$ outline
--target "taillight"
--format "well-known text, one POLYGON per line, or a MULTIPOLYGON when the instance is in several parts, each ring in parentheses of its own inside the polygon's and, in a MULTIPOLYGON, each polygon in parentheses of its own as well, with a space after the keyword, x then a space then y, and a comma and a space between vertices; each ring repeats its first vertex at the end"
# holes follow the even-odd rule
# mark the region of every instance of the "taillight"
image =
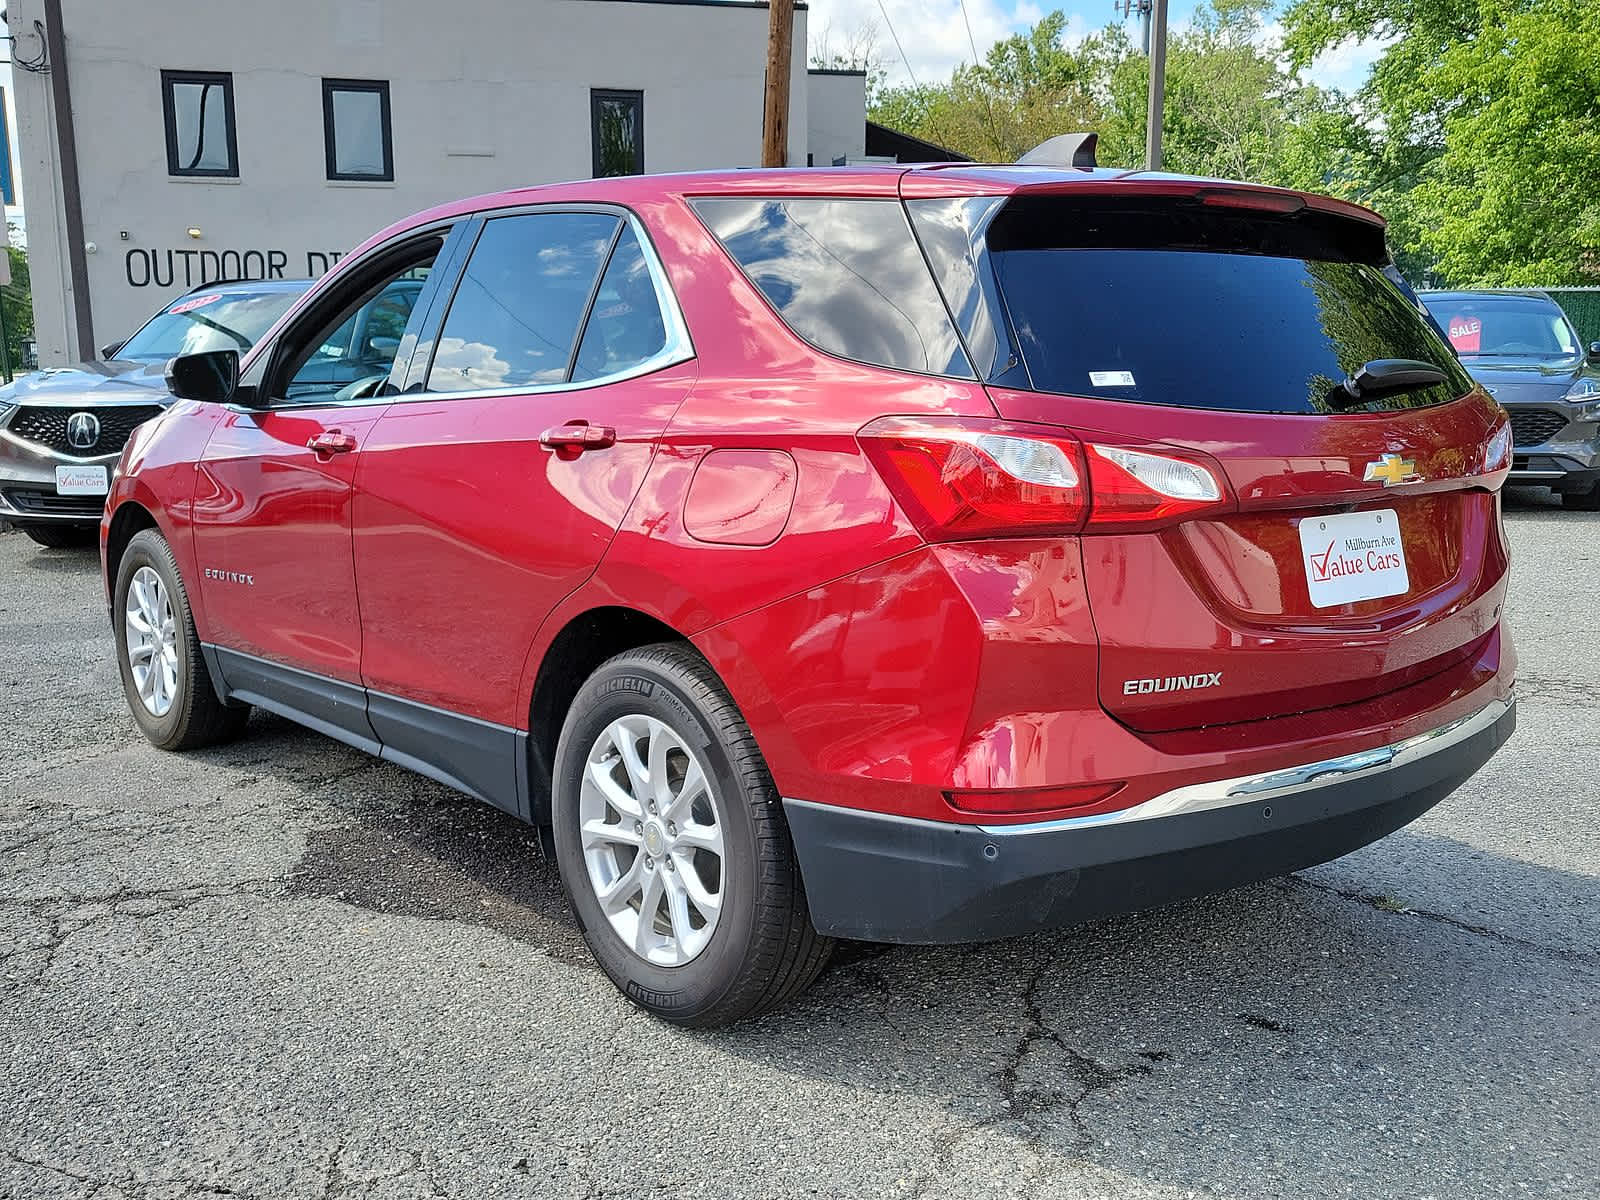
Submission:
POLYGON ((1028 536, 1152 528, 1228 506, 1219 471, 1188 451, 1084 442, 1067 429, 993 420, 892 417, 873 422, 859 432, 861 444, 909 518, 930 541, 950 541, 992 536, 1028 536))
POLYGON ((1081 443, 1067 432, 1003 422, 974 420, 929 421, 912 418, 886 418, 868 425, 859 435, 863 447, 909 517, 930 540, 956 540, 1006 534, 1073 533, 1083 526, 1087 501, 1081 443))
POLYGON ((1220 507, 1225 494, 1215 471, 1199 462, 1162 453, 1090 443, 1089 448, 1093 500, 1090 527, 1158 524, 1186 518, 1205 510, 1220 507))
POLYGON ((1485 446, 1482 470, 1483 474, 1492 474, 1509 468, 1511 461, 1513 441, 1512 429, 1508 420, 1504 420, 1497 430, 1488 440, 1485 446))

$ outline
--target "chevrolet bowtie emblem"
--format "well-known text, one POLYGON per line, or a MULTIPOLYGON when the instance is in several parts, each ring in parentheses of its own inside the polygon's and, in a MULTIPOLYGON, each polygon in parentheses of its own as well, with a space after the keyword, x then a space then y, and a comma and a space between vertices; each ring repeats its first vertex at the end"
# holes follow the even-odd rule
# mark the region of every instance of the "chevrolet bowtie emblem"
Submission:
POLYGON ((1405 459, 1396 454, 1386 454, 1379 460, 1367 464, 1363 482, 1380 482, 1387 486, 1418 480, 1414 461, 1405 459))

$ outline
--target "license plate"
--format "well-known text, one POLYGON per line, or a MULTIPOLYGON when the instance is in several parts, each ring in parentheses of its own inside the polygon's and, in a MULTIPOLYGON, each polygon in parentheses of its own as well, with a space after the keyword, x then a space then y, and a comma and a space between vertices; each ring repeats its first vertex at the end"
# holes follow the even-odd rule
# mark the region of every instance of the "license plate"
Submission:
POLYGON ((55 468, 57 494, 65 496, 79 496, 106 495, 108 491, 108 474, 105 465, 89 466, 59 466, 55 468))
POLYGON ((1329 608, 1354 602, 1404 594, 1410 589, 1400 525, 1393 509, 1304 519, 1299 527, 1302 556, 1311 603, 1318 608, 1329 608))

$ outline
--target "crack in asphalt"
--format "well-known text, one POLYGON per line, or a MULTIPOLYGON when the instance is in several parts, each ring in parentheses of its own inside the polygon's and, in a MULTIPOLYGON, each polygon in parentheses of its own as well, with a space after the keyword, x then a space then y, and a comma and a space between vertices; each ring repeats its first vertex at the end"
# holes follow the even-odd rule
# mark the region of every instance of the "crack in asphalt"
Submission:
MULTIPOLYGON (((989 1073, 988 1080, 999 1101, 997 1110, 968 1126, 962 1126, 939 1146, 935 1160, 911 1182, 911 1200, 927 1197, 929 1188, 949 1170, 959 1144, 992 1128, 1018 1125, 1022 1143, 1037 1155, 1048 1136, 1047 1119, 1057 1112, 1064 1113, 1071 1127, 1080 1154, 1095 1142, 1080 1111, 1087 1098, 1127 1081, 1154 1073, 1153 1063, 1170 1059, 1166 1051, 1140 1051, 1142 1060, 1117 1069, 1070 1045, 1046 1018, 1038 993, 1052 958, 1044 952, 1031 956, 1020 996, 1024 1026, 1001 1065, 989 1073), (1072 1088, 1028 1086, 1022 1079, 1026 1065, 1042 1046, 1052 1046, 1060 1054, 1072 1088)), ((847 969, 859 970, 858 963, 847 969)))
POLYGON ((134 1178, 131 1172, 117 1177, 100 1177, 78 1173, 60 1165, 27 1157, 7 1148, 4 1153, 11 1162, 37 1170, 51 1173, 90 1187, 83 1200, 91 1200, 106 1188, 114 1188, 129 1200, 145 1195, 152 1188, 181 1187, 189 1196, 222 1196, 233 1197, 237 1200, 254 1200, 254 1194, 237 1190, 227 1185, 216 1182, 173 1176, 141 1181, 134 1178))
POLYGON ((1380 894, 1372 894, 1318 882, 1298 875, 1284 876, 1284 884, 1289 888, 1298 887, 1342 898, 1393 916, 1413 916, 1494 941, 1510 947, 1531 950, 1563 961, 1587 965, 1600 965, 1600 952, 1587 952, 1566 947, 1553 946, 1435 911, 1408 906, 1396 908, 1392 897, 1380 894))
POLYGON ((57 954, 72 937, 86 929, 119 917, 142 921, 180 911, 207 900, 249 894, 266 900, 275 896, 263 887, 274 884, 282 895, 282 878, 241 880, 230 884, 158 889, 121 889, 115 892, 92 894, 64 894, 26 899, 0 898, 0 907, 19 909, 45 925, 45 941, 0 952, 0 965, 34 954, 44 957, 36 970, 19 978, 11 975, 0 977, 0 981, 20 987, 40 983, 54 966, 57 954), (84 908, 105 910, 90 912, 77 921, 72 918, 84 908), (139 910, 128 905, 157 905, 139 910))

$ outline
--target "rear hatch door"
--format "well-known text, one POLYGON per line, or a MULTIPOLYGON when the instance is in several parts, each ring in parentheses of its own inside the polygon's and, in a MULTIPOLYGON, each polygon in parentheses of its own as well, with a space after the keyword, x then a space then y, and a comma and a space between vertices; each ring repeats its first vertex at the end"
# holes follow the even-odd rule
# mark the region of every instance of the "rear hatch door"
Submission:
POLYGON ((1482 652, 1498 617, 1506 565, 1495 489, 1504 473, 1486 470, 1485 455, 1505 417, 1471 380, 1388 264, 1380 224, 1343 210, 1315 210, 1290 193, 1220 187, 1207 194, 1144 195, 1128 188, 1088 194, 1024 193, 992 208, 971 259, 999 301, 991 396, 1003 417, 1068 426, 1089 442, 1199 451, 1225 475, 1229 510, 1173 524, 1082 538, 1085 578, 1101 646, 1099 690, 1103 707, 1135 730, 1157 732, 1252 721, 1359 702, 1452 669, 1482 652), (1376 359, 1430 363, 1445 376, 1441 383, 1362 401, 1338 393, 1345 378, 1376 359))

